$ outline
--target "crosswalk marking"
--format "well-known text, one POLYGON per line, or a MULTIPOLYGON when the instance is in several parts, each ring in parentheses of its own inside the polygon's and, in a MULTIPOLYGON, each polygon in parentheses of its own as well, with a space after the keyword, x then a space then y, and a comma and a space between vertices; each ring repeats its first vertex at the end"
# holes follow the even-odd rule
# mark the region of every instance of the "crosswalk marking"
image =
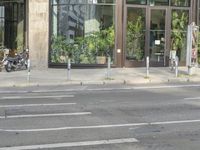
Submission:
POLYGON ((19 96, 5 97, 0 97, 1 100, 18 99, 39 99, 42 98, 40 99, 49 98, 71 98, 75 96, 73 95, 53 95, 51 96, 19 96))
POLYGON ((72 105, 76 105, 76 103, 47 103, 49 104, 45 103, 43 104, 27 104, 13 105, 0 105, 0 108, 10 108, 25 107, 31 107, 46 106, 63 106, 72 105))
POLYGON ((10 115, 6 116, 0 116, 0 119, 11 118, 9 119, 14 118, 28 118, 43 117, 49 117, 64 116, 74 116, 85 115, 89 115, 92 113, 90 112, 77 112, 75 113, 62 113, 48 114, 37 114, 23 115, 12 115, 8 116, 10 115))
POLYGON ((92 141, 73 142, 67 143, 62 143, 48 144, 34 145, 24 146, 8 147, 4 147, 0 148, 0 150, 29 150, 40 149, 44 149, 61 148, 73 147, 90 146, 101 145, 118 144, 129 143, 133 143, 140 142, 137 139, 133 138, 124 138, 122 139, 110 139, 106 140, 92 141))

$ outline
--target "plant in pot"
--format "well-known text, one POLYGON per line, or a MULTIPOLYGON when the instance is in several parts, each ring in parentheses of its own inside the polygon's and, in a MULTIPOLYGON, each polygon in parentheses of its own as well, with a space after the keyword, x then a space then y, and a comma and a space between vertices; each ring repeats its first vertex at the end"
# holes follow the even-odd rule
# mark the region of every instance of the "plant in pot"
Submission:
POLYGON ((66 63, 67 61, 67 59, 71 59, 72 57, 73 52, 74 48, 74 43, 70 43, 64 36, 60 35, 56 36, 54 36, 52 37, 51 52, 51 61, 55 63, 66 63))
POLYGON ((113 50, 114 46, 115 33, 114 30, 114 25, 111 26, 105 29, 100 31, 101 32, 96 33, 96 37, 97 49, 98 49, 97 54, 97 63, 101 64, 105 64, 106 62, 106 57, 111 57, 112 55, 113 50))
POLYGON ((143 47, 144 43, 143 30, 144 27, 143 26, 142 17, 140 16, 135 20, 137 21, 128 21, 127 27, 127 31, 126 48, 126 57, 127 59, 139 61, 143 59, 144 57, 143 47))
POLYGON ((177 12, 179 11, 174 11, 172 14, 172 25, 171 42, 171 51, 175 51, 173 52, 176 53, 176 54, 180 59, 184 57, 185 53, 183 50, 185 46, 186 48, 186 35, 185 31, 187 26, 188 20, 188 16, 186 12, 181 11, 177 12))

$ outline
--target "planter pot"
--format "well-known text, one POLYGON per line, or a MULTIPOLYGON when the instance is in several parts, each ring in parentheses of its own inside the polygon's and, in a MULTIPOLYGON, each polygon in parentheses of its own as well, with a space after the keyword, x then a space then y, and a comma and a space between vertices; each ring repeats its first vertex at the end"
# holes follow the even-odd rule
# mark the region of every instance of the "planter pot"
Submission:
POLYGON ((97 63, 98 64, 106 64, 106 57, 104 56, 98 56, 96 57, 97 63))

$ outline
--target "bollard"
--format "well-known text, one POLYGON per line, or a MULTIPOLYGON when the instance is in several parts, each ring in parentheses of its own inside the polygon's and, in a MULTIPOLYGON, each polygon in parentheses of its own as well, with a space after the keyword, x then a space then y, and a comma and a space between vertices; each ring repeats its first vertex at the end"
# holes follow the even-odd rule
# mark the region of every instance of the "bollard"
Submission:
POLYGON ((28 59, 27 62, 27 66, 28 72, 27 77, 27 81, 30 82, 30 59, 28 59))
POLYGON ((149 77, 149 56, 147 56, 146 59, 146 77, 149 77))
POLYGON ((179 59, 176 55, 175 62, 175 76, 178 77, 178 65, 179 59))
POLYGON ((110 78, 111 74, 110 76, 111 66, 111 59, 112 58, 108 57, 107 66, 107 78, 110 78))
POLYGON ((71 59, 69 57, 67 67, 67 79, 68 81, 71 80, 71 71, 70 73, 71 69, 71 59))

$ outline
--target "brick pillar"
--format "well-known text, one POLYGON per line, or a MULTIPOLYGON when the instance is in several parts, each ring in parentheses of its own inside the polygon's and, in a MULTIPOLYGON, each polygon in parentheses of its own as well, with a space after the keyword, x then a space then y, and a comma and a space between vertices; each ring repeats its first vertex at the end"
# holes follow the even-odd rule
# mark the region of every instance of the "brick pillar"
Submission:
POLYGON ((31 64, 32 67, 38 69, 46 69, 48 66, 48 57, 49 29, 49 0, 29 0, 28 5, 28 43, 30 56, 31 64))

